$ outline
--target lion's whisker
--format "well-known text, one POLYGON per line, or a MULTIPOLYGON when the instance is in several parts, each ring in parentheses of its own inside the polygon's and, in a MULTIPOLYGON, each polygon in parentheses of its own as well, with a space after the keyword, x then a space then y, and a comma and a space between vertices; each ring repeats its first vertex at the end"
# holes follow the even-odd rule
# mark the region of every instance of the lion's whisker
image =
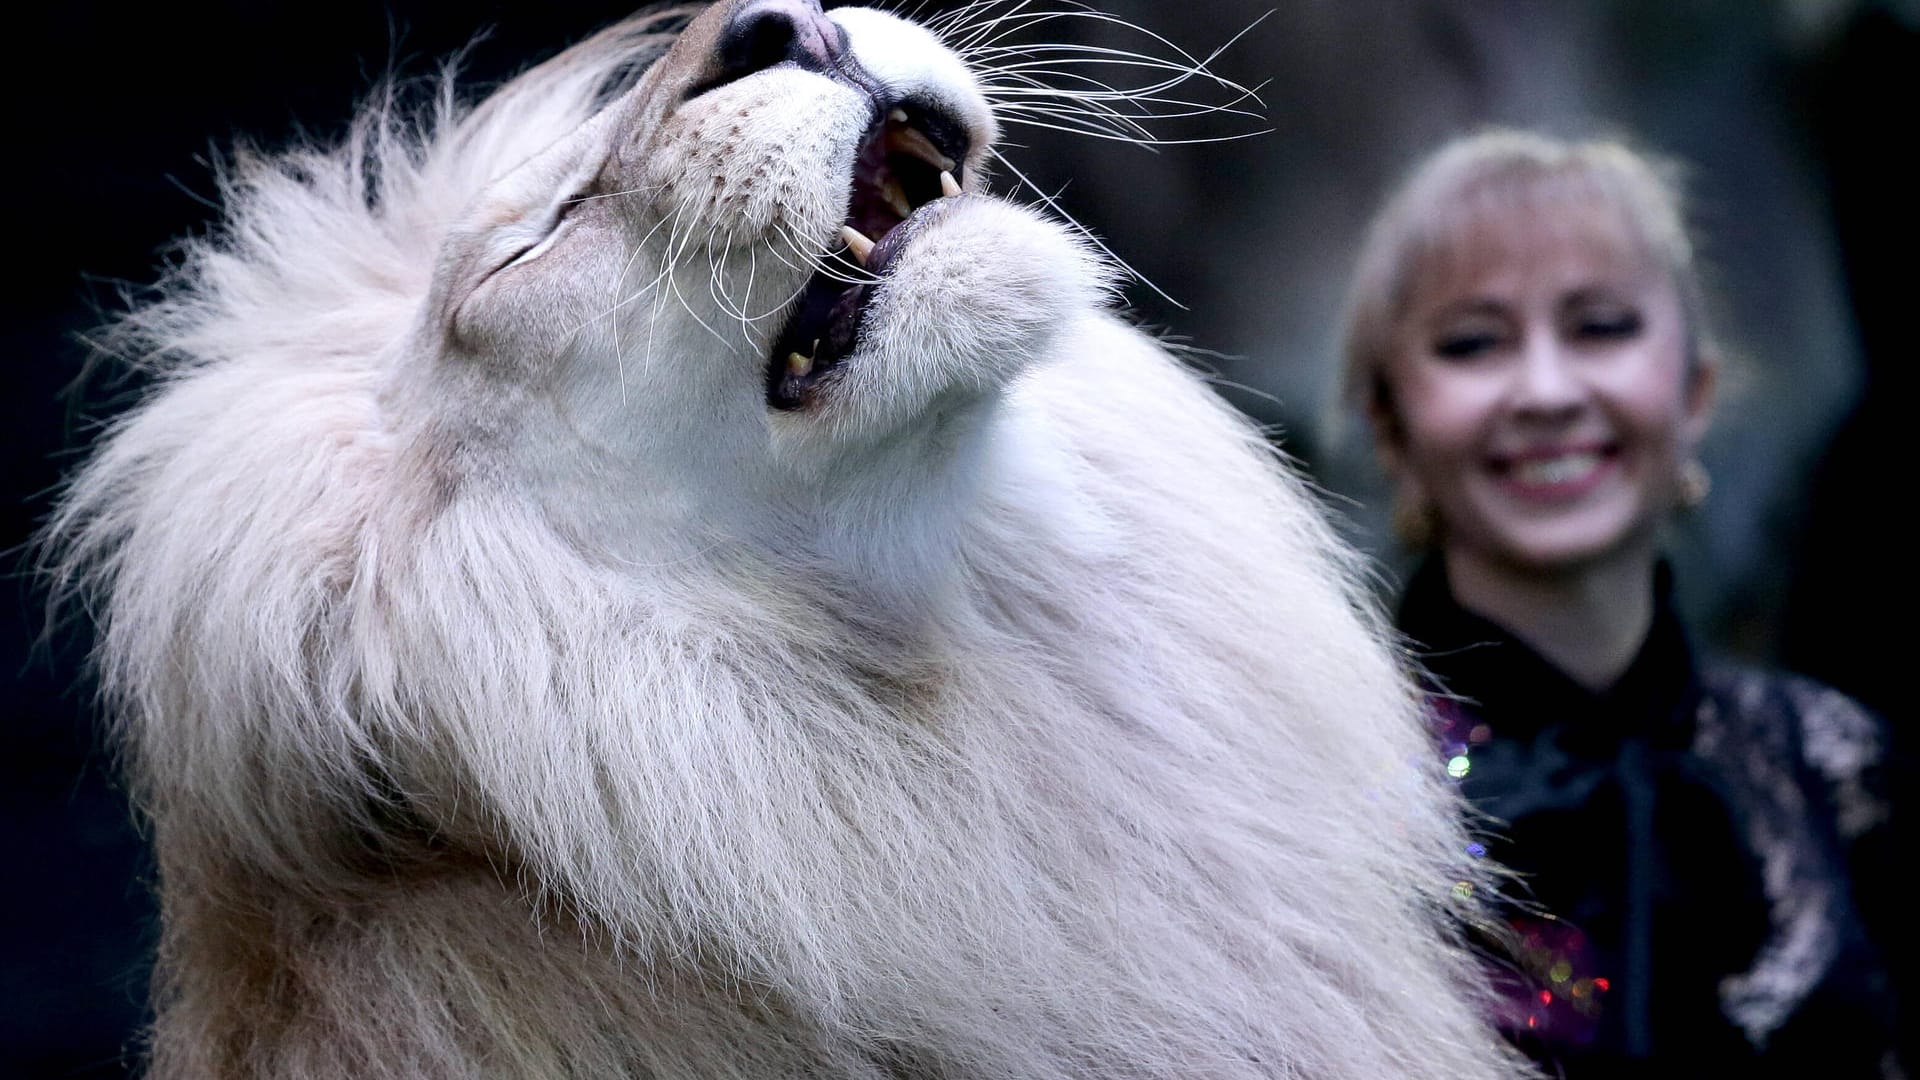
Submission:
POLYGON ((1187 306, 1174 298, 1117 254, 1100 238, 1064 209, 1053 196, 1044 191, 1021 170, 996 150, 991 150, 992 155, 1021 181, 1044 204, 1130 277, 1143 283, 1168 302, 1181 310, 1187 310, 1187 306))
MULTIPOLYGON (((663 275, 658 275, 632 292, 621 297, 620 287, 633 268, 644 257, 653 236, 677 217, 680 211, 676 208, 671 214, 663 215, 635 246, 633 251, 623 263, 614 280, 614 293, 617 298, 604 309, 584 319, 564 333, 558 351, 562 352, 571 347, 575 338, 589 326, 603 319, 610 319, 617 372, 623 405, 627 400, 628 379, 625 364, 627 351, 622 340, 623 329, 621 321, 611 318, 620 310, 656 288, 663 275)), ((651 347, 650 343, 644 362, 650 363, 651 347)))

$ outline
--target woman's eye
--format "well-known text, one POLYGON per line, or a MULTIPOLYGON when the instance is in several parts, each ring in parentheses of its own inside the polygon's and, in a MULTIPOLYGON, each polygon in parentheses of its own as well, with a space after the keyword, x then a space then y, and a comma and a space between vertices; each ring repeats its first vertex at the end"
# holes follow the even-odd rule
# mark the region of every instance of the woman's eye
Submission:
POLYGON ((1576 321, 1574 328, 1577 337, 1584 340, 1605 341, 1630 339, 1639 333, 1644 323, 1637 312, 1621 312, 1598 315, 1583 316, 1576 321))
POLYGON ((1434 354, 1445 359, 1471 359, 1493 351, 1500 343, 1499 335, 1489 332, 1468 332, 1442 335, 1432 344, 1434 354))

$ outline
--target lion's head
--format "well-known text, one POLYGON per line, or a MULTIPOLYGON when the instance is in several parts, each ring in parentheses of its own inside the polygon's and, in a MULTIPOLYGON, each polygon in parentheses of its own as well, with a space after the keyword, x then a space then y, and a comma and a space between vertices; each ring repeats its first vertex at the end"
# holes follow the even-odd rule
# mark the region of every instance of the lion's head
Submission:
POLYGON ((616 28, 524 78, 466 122, 480 139, 512 125, 510 114, 563 79, 574 82, 584 119, 488 183, 449 224, 432 273, 431 296, 401 347, 391 407, 422 425, 418 434, 452 481, 476 459, 520 478, 582 536, 655 557, 693 532, 791 546, 805 519, 884 486, 949 485, 948 467, 1009 381, 1036 361, 1070 315, 1100 306, 1103 269, 1067 231, 1019 206, 967 190, 981 187, 997 125, 971 73, 924 28, 876 11, 847 8, 826 16, 806 2, 711 7, 688 24, 670 50, 627 88, 595 81, 597 63, 617 58, 634 27, 616 28))

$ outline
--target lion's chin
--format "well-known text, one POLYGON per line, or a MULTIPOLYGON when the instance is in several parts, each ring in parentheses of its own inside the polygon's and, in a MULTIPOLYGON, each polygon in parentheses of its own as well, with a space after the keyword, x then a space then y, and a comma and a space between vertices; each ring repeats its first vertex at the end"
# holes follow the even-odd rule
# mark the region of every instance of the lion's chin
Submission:
POLYGON ((800 293, 768 357, 766 382, 768 406, 788 412, 806 407, 833 381, 842 362, 854 351, 868 309, 899 253, 930 216, 963 192, 957 174, 969 148, 965 125, 938 110, 902 102, 870 126, 854 158, 850 176, 849 213, 840 233, 841 245, 828 253, 800 293))

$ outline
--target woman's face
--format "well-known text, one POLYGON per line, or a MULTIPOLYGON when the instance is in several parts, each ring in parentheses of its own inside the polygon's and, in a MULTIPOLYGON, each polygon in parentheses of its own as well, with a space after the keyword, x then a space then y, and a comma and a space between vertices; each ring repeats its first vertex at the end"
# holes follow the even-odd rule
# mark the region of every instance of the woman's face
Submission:
POLYGON ((1650 551, 1659 521, 1675 501, 1678 472, 1704 432, 1711 398, 1711 371, 1688 364, 1689 331, 1677 292, 1663 270, 1601 227, 1609 215, 1573 213, 1498 222, 1460 231, 1462 248, 1418 277, 1387 373, 1391 414, 1375 417, 1388 467, 1437 513, 1447 553, 1534 572, 1573 570, 1626 551, 1650 551))

